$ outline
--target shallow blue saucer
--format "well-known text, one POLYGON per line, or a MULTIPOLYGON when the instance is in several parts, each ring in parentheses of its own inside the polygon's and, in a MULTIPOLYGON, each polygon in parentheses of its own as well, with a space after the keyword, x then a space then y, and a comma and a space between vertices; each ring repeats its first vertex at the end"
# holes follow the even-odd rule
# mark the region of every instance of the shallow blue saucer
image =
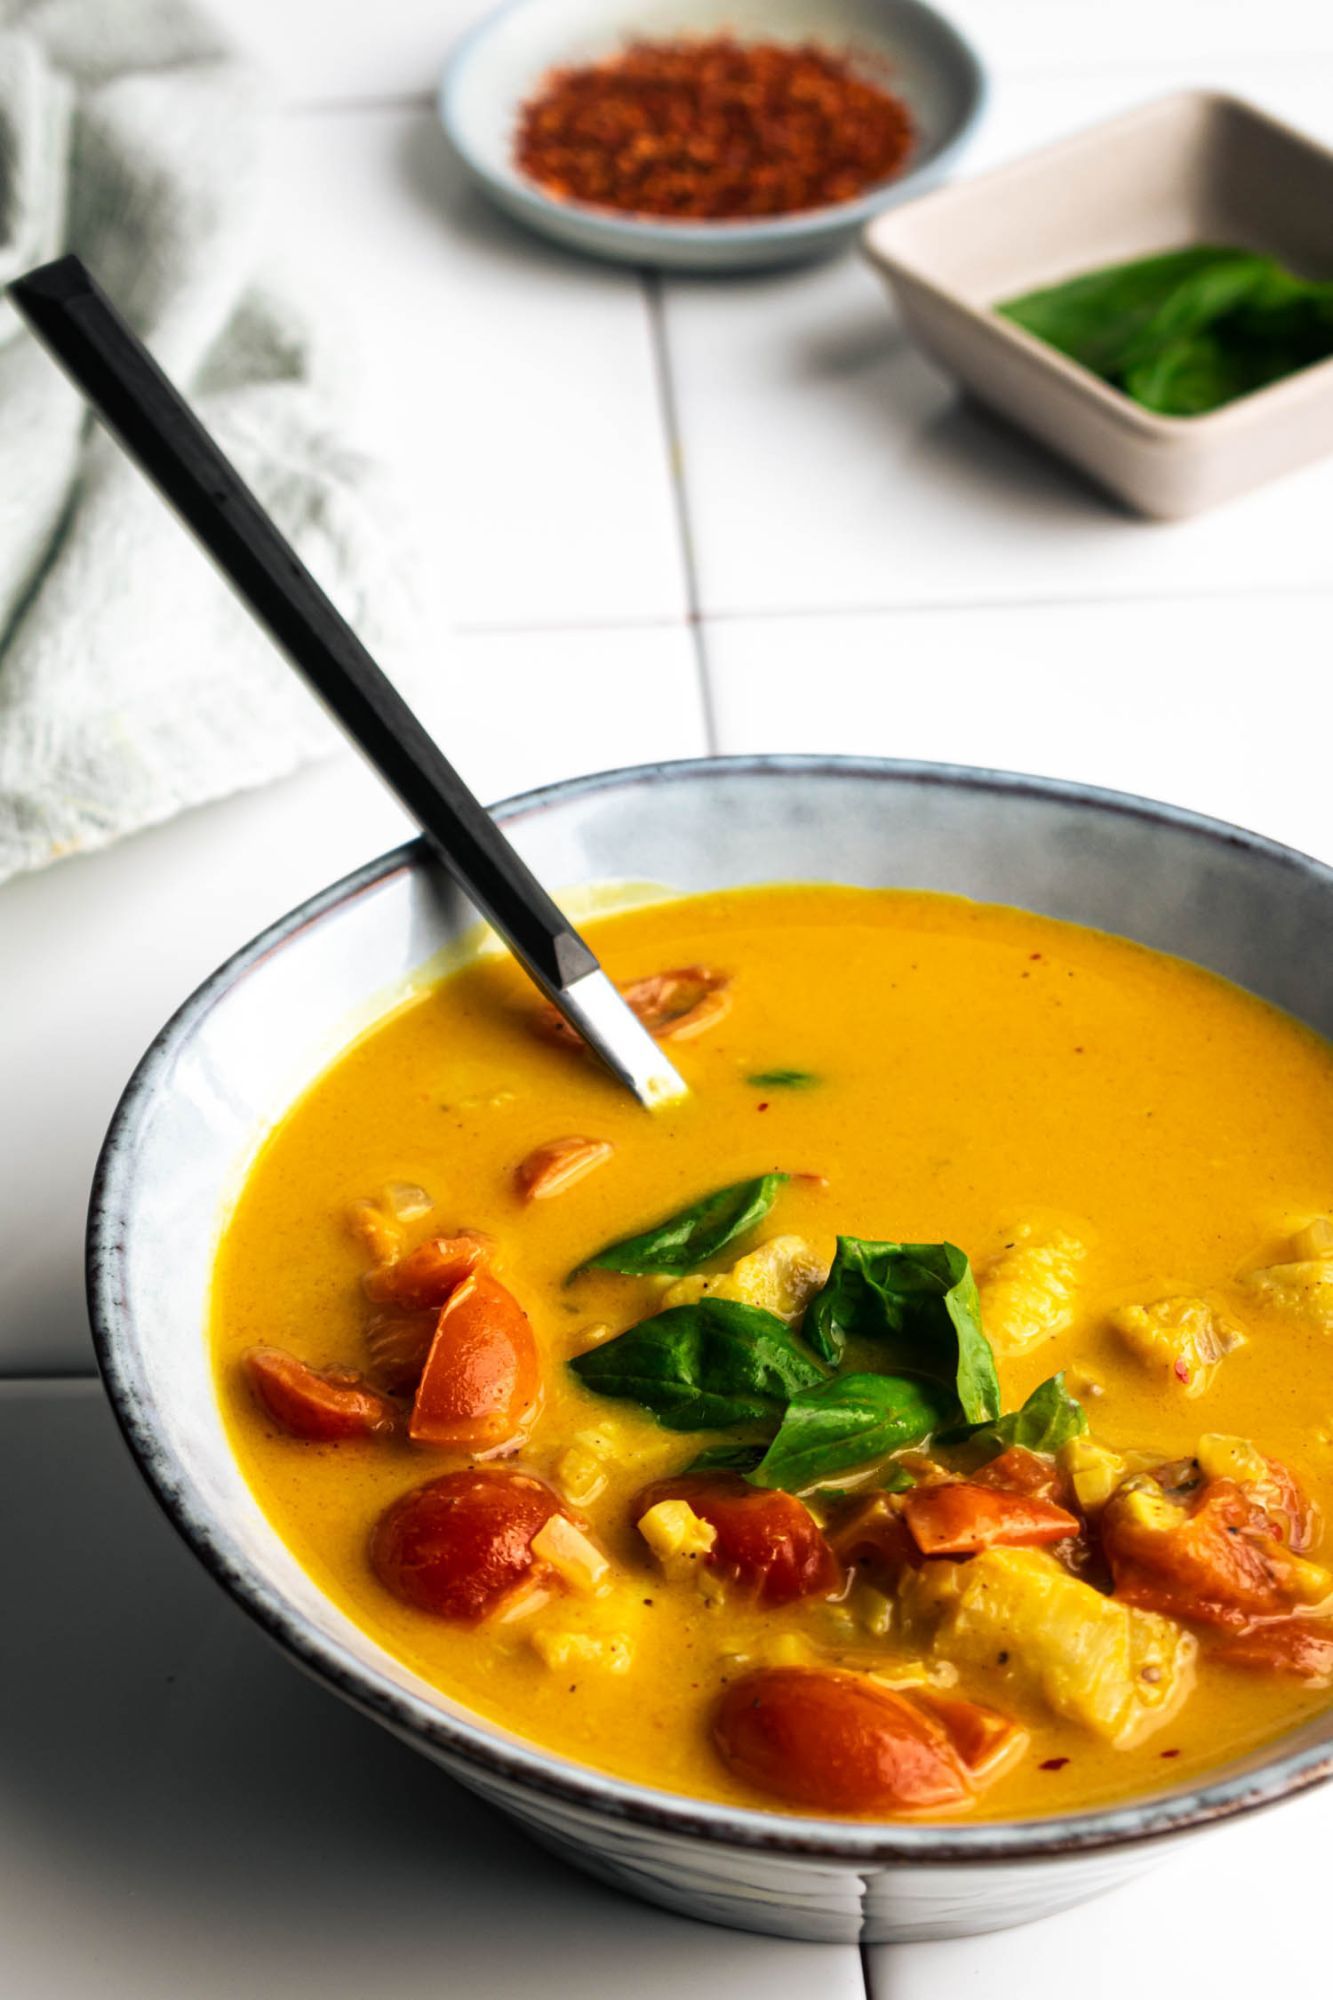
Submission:
POLYGON ((978 54, 954 27, 923 0, 688 0, 644 0, 630 12, 624 0, 509 0, 465 34, 451 53, 439 89, 439 116, 451 144, 471 176, 509 214, 566 246, 606 259, 684 270, 719 271, 796 262, 848 246, 869 217, 943 180, 978 121, 987 90, 978 54), (829 48, 855 50, 891 65, 894 85, 913 113, 918 137, 905 172, 854 199, 816 210, 761 220, 686 223, 635 217, 555 199, 519 172, 511 159, 519 109, 553 68, 609 56, 631 38, 663 38, 725 31, 743 38, 818 42, 829 48))

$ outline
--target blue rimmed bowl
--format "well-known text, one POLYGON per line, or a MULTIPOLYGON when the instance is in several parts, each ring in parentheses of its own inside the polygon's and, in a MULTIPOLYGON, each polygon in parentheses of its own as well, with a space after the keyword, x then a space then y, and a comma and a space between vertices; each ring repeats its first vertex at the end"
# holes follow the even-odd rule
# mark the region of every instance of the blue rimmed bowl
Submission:
POLYGON ((473 180, 507 213, 565 246, 606 259, 674 269, 717 272, 800 261, 847 247, 870 217, 941 182, 982 115, 986 82, 980 58, 958 30, 923 0, 640 0, 632 9, 622 0, 509 0, 459 39, 443 71, 438 113, 449 141, 473 180), (726 31, 741 39, 816 42, 836 50, 850 49, 888 68, 888 83, 911 111, 918 137, 902 171, 856 198, 814 210, 761 220, 674 221, 601 209, 552 197, 516 167, 512 154, 520 109, 554 68, 604 59, 633 39, 667 39, 726 31))
MULTIPOLYGON (((432 1689, 325 1598, 263 1516, 228 1447, 205 1344, 207 1300, 220 1222, 260 1139, 339 1050, 477 917, 418 843, 380 859, 305 904, 231 959, 181 1009, 146 1053, 117 1110, 96 1174, 88 1236, 88 1291, 100 1365, 123 1431, 160 1503, 207 1568, 297 1662, 582 1868, 651 1900, 712 1921, 806 1939, 869 1943, 978 1932, 1026 1921, 1104 1890, 1148 1864, 1159 1842, 1294 1794, 1333 1774, 1333 1712, 1193 1783, 1114 1808, 1016 1822, 880 1825, 815 1819, 707 1803, 614 1778, 539 1748, 432 1689)), ((511 800, 498 813, 521 853, 550 885, 649 880, 688 893, 775 880, 921 887, 1003 902, 1106 929, 1198 961, 1330 1034, 1333 1003, 1325 959, 1310 945, 1333 927, 1333 870, 1256 836, 1164 806, 1079 786, 961 768, 852 759, 738 758, 649 766, 567 782, 511 800)))

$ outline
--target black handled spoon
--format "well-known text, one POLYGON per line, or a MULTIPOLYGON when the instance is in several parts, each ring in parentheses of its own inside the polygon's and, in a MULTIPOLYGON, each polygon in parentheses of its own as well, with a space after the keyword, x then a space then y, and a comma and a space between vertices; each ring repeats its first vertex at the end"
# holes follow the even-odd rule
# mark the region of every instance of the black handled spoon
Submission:
POLYGON ((7 296, 113 435, 188 527, 256 618, 415 819, 449 870, 540 988, 616 1077, 649 1106, 684 1095, 683 1080, 604 973, 596 957, 463 781, 319 586, 216 443, 77 257, 65 256, 10 283, 7 296))

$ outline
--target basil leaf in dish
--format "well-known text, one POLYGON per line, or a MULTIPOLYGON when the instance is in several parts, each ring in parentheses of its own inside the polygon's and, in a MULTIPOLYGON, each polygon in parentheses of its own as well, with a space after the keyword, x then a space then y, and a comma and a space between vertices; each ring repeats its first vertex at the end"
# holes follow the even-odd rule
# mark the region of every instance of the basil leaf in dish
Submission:
POLYGON ((1081 1405, 1066 1389, 1064 1374, 1060 1372, 1041 1383, 1019 1408, 964 1434, 968 1442, 994 1447, 994 1454, 1015 1445, 1032 1451, 1054 1454, 1067 1443, 1087 1430, 1087 1417, 1081 1405))
POLYGON ((950 1391, 920 1379, 901 1376, 855 1373, 830 1378, 793 1396, 777 1434, 758 1467, 748 1476, 753 1485, 801 1492, 827 1479, 925 1439, 957 1408, 950 1391))
POLYGON ((765 1310, 707 1296, 692 1304, 672 1307, 575 1358, 570 1365, 585 1387, 608 1397, 636 1402, 650 1411, 664 1427, 675 1430, 712 1430, 742 1423, 761 1423, 776 1431, 791 1397, 823 1380, 823 1370, 796 1345, 785 1323, 765 1310))
POLYGON ((697 1269, 766 1217, 787 1174, 771 1173, 722 1188, 639 1233, 613 1242, 582 1262, 570 1277, 598 1268, 628 1275, 683 1276, 697 1269))
POLYGON ((1158 414, 1184 417, 1205 414, 1333 354, 1333 282, 1303 278, 1266 256, 1235 247, 1199 246, 1088 273, 1000 305, 999 312, 1158 414))
POLYGON ((840 1237, 829 1279, 808 1308, 803 1327, 804 1338, 822 1359, 836 1364, 849 1338, 896 1339, 912 1370, 953 1385, 963 1417, 972 1424, 994 1420, 1000 1413, 1000 1394, 993 1353, 982 1329, 976 1285, 965 1253, 950 1243, 909 1244, 840 1237))
POLYGON ((704 1450, 683 1469, 686 1474, 708 1471, 725 1471, 747 1474, 753 1471, 764 1457, 766 1447, 763 1443, 749 1444, 720 1444, 704 1450))
POLYGON ((746 1082, 758 1088, 791 1089, 795 1090, 813 1088, 822 1080, 814 1073, 795 1068, 776 1068, 747 1075, 746 1082))

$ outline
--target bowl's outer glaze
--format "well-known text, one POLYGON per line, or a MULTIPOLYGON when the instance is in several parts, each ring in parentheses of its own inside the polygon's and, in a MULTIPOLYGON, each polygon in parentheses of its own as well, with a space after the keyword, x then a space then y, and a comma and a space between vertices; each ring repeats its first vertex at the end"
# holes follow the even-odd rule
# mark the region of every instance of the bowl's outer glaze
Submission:
MULTIPOLYGON (((668 1906, 719 1922, 815 1940, 868 1942, 974 1932, 1025 1921, 1110 1887, 1148 1861, 1159 1839, 1281 1798, 1333 1773, 1333 1715, 1222 1769, 1207 1786, 1167 1791, 1136 1805, 1030 1823, 877 1826, 797 1818, 692 1801, 616 1780, 536 1749, 429 1688, 325 1599, 264 1519, 229 1450, 213 1388, 205 1334, 208 1286, 220 1219, 264 1130, 411 975, 477 919, 420 846, 390 854, 305 905, 231 960, 184 1006, 147 1053, 120 1104, 100 1161, 89 1225, 89 1297, 100 1361, 123 1431, 166 1512, 214 1574, 296 1660, 584 1868, 668 1906)), ((1333 870, 1249 834, 1166 807, 1073 786, 962 769, 847 759, 709 759, 580 779, 511 801, 499 811, 518 848, 548 884, 651 880, 684 892, 783 879, 924 887, 1010 903, 1109 929, 1210 966, 1330 1033, 1333 1003, 1324 945, 1333 911, 1333 870)))
POLYGON ((567 247, 614 261, 703 272, 769 267, 819 256, 849 246, 866 219, 939 183, 980 121, 985 95, 984 73, 977 54, 950 23, 922 0, 639 0, 631 15, 621 0, 508 0, 459 39, 444 71, 439 94, 440 122, 469 175, 509 214, 567 247), (903 173, 856 198, 824 209, 750 221, 682 222, 641 218, 554 199, 514 168, 511 151, 518 108, 553 67, 602 59, 632 37, 668 38, 724 31, 770 39, 811 40, 883 54, 893 65, 896 84, 913 112, 918 137, 903 173))

